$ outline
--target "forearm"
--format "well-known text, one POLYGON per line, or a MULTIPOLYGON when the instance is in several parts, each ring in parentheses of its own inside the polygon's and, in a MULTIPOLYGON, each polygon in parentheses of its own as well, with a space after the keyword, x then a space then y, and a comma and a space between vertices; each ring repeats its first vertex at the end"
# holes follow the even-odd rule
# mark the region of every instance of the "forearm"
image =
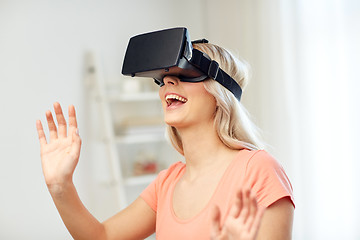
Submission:
POLYGON ((81 201, 74 185, 71 181, 70 183, 66 184, 63 186, 53 186, 48 188, 58 211, 62 219, 68 230, 72 236, 75 240, 82 239, 90 240, 95 239, 106 239, 106 236, 104 227, 85 207, 81 201))
POLYGON ((81 145, 81 139, 78 133, 77 120, 74 106, 69 106, 69 122, 68 126, 63 114, 62 109, 59 103, 54 103, 54 108, 58 125, 55 124, 51 111, 46 111, 46 117, 49 129, 50 140, 47 141, 41 121, 37 119, 36 124, 40 145, 41 160, 44 177, 50 193, 57 208, 67 228, 74 239, 84 239, 88 240, 97 239, 106 239, 105 229, 103 225, 96 220, 88 211, 82 203, 73 184, 72 180, 73 174, 79 160, 81 145))

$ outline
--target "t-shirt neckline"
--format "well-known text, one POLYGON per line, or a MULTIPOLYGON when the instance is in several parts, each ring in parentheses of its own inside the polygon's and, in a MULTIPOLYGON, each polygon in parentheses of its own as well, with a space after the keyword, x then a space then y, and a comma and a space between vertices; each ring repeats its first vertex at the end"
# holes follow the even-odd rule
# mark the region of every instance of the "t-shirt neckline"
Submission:
POLYGON ((186 165, 187 164, 183 163, 184 164, 179 171, 180 171, 171 188, 170 199, 169 198, 170 204, 169 203, 171 214, 174 220, 178 222, 178 223, 185 224, 193 221, 200 216, 206 212, 209 208, 214 200, 216 195, 224 181, 227 174, 232 168, 232 165, 234 165, 239 156, 242 151, 243 150, 239 150, 239 151, 234 158, 227 167, 219 181, 216 187, 209 200, 201 210, 192 217, 187 219, 182 219, 178 217, 175 213, 173 206, 173 198, 174 192, 176 185, 184 174, 186 169, 186 165))

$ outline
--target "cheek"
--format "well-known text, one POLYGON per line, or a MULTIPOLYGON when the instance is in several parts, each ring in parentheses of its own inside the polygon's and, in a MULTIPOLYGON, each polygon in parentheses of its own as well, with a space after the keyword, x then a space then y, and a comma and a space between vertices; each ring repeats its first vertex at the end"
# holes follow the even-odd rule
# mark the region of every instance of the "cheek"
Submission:
POLYGON ((216 101, 214 97, 205 89, 203 81, 200 85, 200 83, 196 85, 197 86, 193 88, 191 92, 192 95, 197 97, 198 102, 202 102, 204 107, 208 106, 208 107, 216 105, 216 101))
POLYGON ((206 106, 211 109, 215 109, 216 107, 216 101, 215 97, 211 94, 205 89, 204 84, 202 84, 201 93, 204 105, 205 106, 206 106))
POLYGON ((194 104, 196 109, 194 112, 200 113, 202 115, 199 117, 203 117, 207 119, 211 118, 214 116, 216 109, 216 101, 214 97, 205 90, 203 90, 205 91, 199 94, 202 94, 197 96, 200 96, 196 98, 196 104, 194 104))
POLYGON ((216 104, 215 99, 211 96, 212 97, 203 98, 201 103, 200 106, 200 111, 201 111, 209 117, 212 117, 214 114, 216 110, 216 104))

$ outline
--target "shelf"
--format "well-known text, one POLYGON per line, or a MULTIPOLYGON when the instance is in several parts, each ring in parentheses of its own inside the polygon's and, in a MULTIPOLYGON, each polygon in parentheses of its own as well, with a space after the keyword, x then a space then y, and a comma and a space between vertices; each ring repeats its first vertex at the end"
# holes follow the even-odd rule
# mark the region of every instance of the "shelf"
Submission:
POLYGON ((150 175, 135 176, 127 178, 126 178, 124 182, 126 186, 132 187, 130 186, 146 185, 150 184, 157 176, 157 174, 148 174, 150 175))
POLYGON ((113 186, 121 209, 126 208, 131 201, 141 193, 140 191, 155 179, 157 174, 144 175, 127 177, 127 174, 144 172, 131 170, 137 158, 135 157, 140 154, 138 150, 150 152, 153 158, 157 160, 168 159, 167 153, 162 152, 163 144, 166 145, 165 128, 161 103, 158 92, 158 88, 148 79, 140 78, 133 78, 125 77, 120 79, 105 79, 100 64, 95 60, 93 54, 88 54, 86 60, 86 73, 85 78, 88 84, 89 96, 94 107, 89 108, 89 114, 94 114, 94 123, 100 123, 103 127, 98 134, 98 129, 92 128, 94 135, 101 135, 106 145, 106 149, 99 148, 99 151, 106 150, 109 154, 109 161, 110 181, 103 186, 113 186))
POLYGON ((111 102, 133 102, 152 101, 157 101, 161 100, 159 98, 158 92, 141 92, 137 93, 133 93, 129 94, 123 93, 113 94, 109 94, 108 99, 111 102))

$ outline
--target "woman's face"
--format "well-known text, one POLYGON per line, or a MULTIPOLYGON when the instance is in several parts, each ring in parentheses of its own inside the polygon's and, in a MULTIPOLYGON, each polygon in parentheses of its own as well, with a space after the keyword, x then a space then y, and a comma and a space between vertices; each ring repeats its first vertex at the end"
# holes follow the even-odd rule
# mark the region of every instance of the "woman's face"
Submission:
POLYGON ((179 129, 185 127, 212 122, 216 108, 216 100, 212 95, 205 90, 203 82, 194 83, 186 82, 182 82, 175 76, 167 76, 163 79, 164 85, 159 89, 159 94, 162 104, 164 112, 164 120, 169 125, 179 129))

